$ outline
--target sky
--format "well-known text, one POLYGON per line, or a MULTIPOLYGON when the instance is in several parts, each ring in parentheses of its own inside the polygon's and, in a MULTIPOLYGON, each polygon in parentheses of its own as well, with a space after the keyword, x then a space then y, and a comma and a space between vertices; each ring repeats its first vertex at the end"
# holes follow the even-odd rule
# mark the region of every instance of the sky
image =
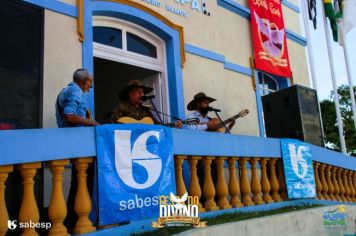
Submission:
MULTIPOLYGON (((321 7, 322 0, 317 0, 317 28, 315 31, 311 22, 308 19, 311 38, 312 53, 314 58, 317 88, 319 100, 321 100, 329 98, 330 91, 333 90, 331 73, 324 30, 324 23, 322 17, 322 5, 321 7)), ((348 84, 348 80, 343 49, 338 43, 334 42, 331 37, 332 45, 332 49, 334 57, 334 66, 336 75, 337 85, 348 84)), ((351 69, 351 76, 353 79, 353 85, 356 86, 356 26, 347 34, 346 41, 348 48, 349 61, 351 69)), ((300 23, 302 30, 302 34, 305 38, 304 24, 302 14, 300 14, 300 23)), ((311 75, 309 69, 309 77, 311 82, 311 75)), ((302 9, 300 3, 299 1, 299 8, 302 9)), ((330 35, 333 35, 330 28, 330 35)), ((308 46, 304 49, 308 50, 308 46)))

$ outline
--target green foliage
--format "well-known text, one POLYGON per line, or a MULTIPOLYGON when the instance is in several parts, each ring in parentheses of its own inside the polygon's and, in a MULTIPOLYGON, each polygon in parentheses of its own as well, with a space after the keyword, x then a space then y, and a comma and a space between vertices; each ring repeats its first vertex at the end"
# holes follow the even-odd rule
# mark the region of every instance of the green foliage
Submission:
MULTIPOLYGON (((356 134, 354 125, 352 109, 351 104, 351 99, 349 91, 349 86, 343 85, 338 88, 339 97, 340 101, 340 109, 343 120, 343 125, 346 145, 348 153, 352 155, 352 156, 356 156, 356 134)), ((334 99, 334 94, 332 90, 329 99, 321 101, 320 105, 323 123, 325 138, 326 143, 329 144, 330 148, 337 151, 341 151, 337 124, 337 120, 334 99)), ((356 87, 353 88, 356 94, 356 87)))

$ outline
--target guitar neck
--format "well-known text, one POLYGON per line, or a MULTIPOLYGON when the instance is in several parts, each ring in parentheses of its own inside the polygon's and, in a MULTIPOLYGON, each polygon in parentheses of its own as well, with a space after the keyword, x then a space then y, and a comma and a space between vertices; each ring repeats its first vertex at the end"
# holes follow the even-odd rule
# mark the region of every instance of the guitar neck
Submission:
POLYGON ((234 116, 230 118, 229 118, 218 125, 218 128, 222 128, 223 127, 229 123, 235 120, 241 116, 238 114, 234 116))

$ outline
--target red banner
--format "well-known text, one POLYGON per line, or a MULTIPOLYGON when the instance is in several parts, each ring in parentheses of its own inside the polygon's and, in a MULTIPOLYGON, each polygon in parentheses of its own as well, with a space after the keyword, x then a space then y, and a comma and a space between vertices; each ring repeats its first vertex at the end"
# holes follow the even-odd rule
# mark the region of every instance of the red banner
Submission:
POLYGON ((285 77, 291 77, 290 65, 286 40, 286 35, 282 11, 281 0, 250 0, 251 21, 253 38, 253 44, 256 69, 280 76, 285 77))

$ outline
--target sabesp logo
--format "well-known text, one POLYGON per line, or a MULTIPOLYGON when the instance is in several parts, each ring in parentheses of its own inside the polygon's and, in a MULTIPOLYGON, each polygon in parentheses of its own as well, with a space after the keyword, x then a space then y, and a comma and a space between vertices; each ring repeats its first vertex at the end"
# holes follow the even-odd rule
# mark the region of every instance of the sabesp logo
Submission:
POLYGON ((15 223, 18 221, 14 220, 8 220, 8 228, 11 230, 13 230, 17 228, 17 224, 15 223))
POLYGON ((292 168, 294 172, 297 176, 298 177, 302 179, 303 178, 307 175, 308 171, 308 167, 307 162, 303 157, 303 151, 306 151, 307 147, 305 146, 299 146, 297 150, 296 151, 296 146, 293 144, 288 144, 289 148, 291 160, 292 168))
POLYGON ((144 133, 139 136, 133 144, 133 147, 131 148, 131 130, 115 130, 115 166, 118 174, 121 179, 124 183, 130 187, 137 189, 145 189, 153 185, 158 179, 161 173, 162 167, 162 161, 160 157, 155 155, 151 153, 147 150, 147 140, 152 136, 156 138, 159 143, 160 139, 159 132, 155 131, 149 131, 144 133), (134 179, 132 165, 133 167, 133 163, 139 164, 145 168, 147 172, 147 180, 143 183, 139 183, 134 179))

